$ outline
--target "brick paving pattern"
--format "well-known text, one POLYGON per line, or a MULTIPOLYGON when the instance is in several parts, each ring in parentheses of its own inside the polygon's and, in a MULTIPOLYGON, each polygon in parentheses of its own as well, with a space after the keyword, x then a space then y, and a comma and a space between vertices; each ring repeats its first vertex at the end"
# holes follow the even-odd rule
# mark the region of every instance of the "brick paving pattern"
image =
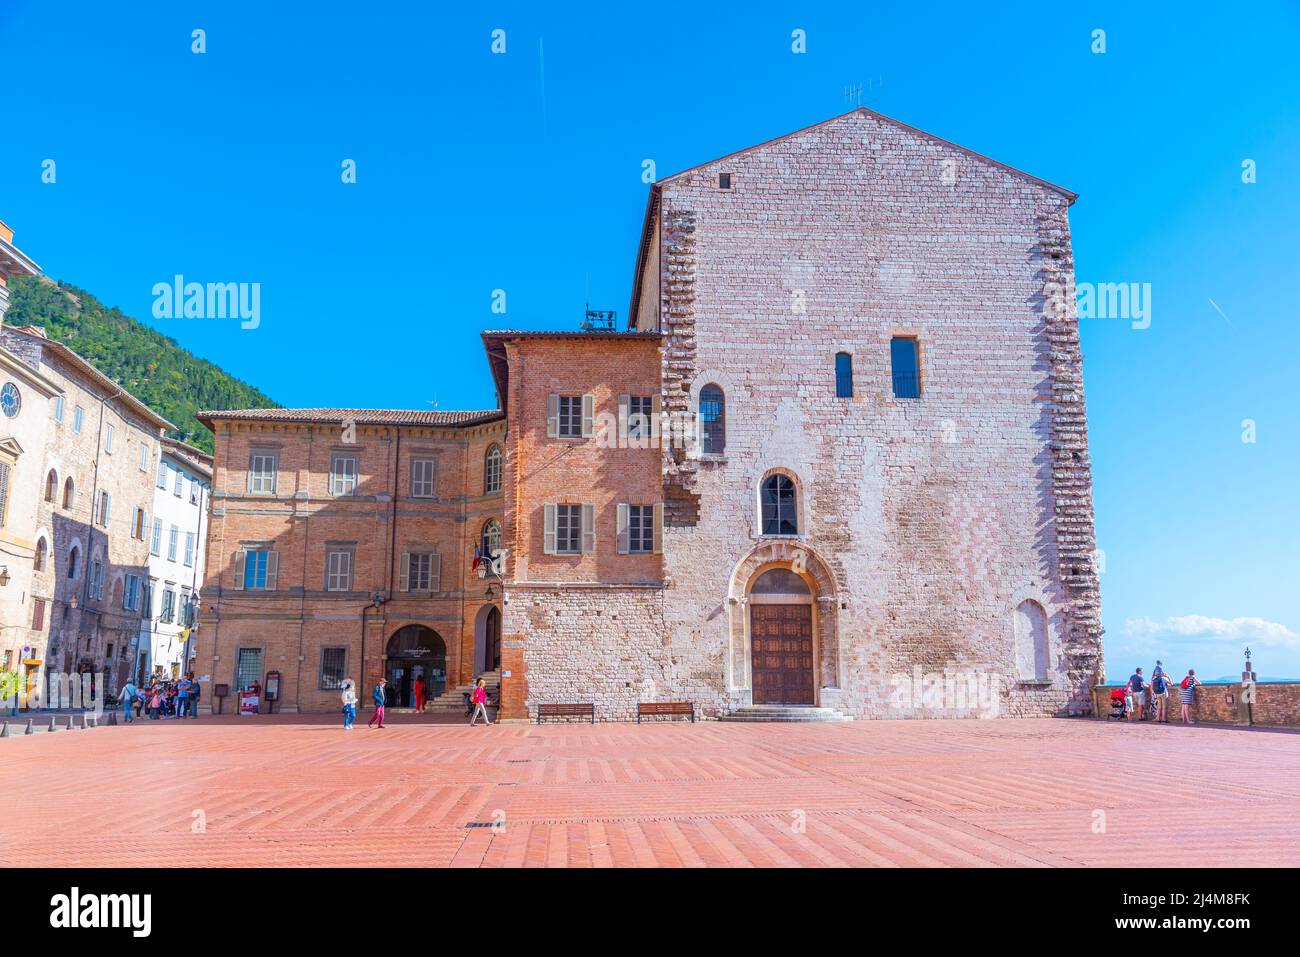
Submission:
POLYGON ((857 722, 850 724, 513 725, 475 728, 411 717, 372 732, 362 725, 349 734, 322 717, 278 717, 153 723, 0 740, 0 866, 115 866, 136 859, 173 865, 244 866, 508 866, 1293 866, 1300 862, 1300 737, 1202 727, 1129 726, 1082 720, 857 722), (1098 812, 1104 812, 1105 833, 1095 832, 1098 812))

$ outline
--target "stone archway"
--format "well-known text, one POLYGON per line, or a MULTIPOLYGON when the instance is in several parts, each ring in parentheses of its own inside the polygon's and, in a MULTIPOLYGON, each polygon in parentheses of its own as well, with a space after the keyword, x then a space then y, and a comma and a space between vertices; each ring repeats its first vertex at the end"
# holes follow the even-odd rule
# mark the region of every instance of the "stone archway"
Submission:
POLYGON ((798 541, 780 540, 762 542, 737 564, 730 579, 728 598, 729 618, 728 681, 731 691, 752 695, 753 677, 751 654, 751 636, 750 595, 755 582, 765 573, 775 567, 792 570, 806 583, 812 596, 814 649, 818 704, 822 703, 820 691, 827 689, 839 690, 840 684, 840 667, 837 590, 833 574, 822 559, 808 546, 798 541))

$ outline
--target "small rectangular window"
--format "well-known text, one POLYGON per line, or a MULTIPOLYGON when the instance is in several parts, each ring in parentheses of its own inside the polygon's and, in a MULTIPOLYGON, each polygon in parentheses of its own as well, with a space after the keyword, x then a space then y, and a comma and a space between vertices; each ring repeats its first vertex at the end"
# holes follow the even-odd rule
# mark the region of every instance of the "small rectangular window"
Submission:
POLYGON ((64 422, 65 400, 64 396, 60 395, 55 397, 54 402, 54 418, 56 422, 60 423, 64 422))
POLYGON ((250 454, 249 477, 249 492, 260 494, 274 494, 276 489, 277 459, 276 453, 265 451, 256 451, 250 454))
POLYGON ((139 468, 145 472, 148 468, 148 462, 150 455, 150 448, 148 443, 142 443, 139 450, 139 468))
POLYGON ((250 550, 244 554, 244 568, 243 585, 246 590, 267 590, 269 555, 269 550, 250 550))
POLYGON ((162 520, 156 517, 154 517, 150 553, 155 556, 160 556, 161 550, 162 520))
POLYGON ((893 391, 895 398, 920 398, 919 382, 919 343, 914 337, 894 337, 891 341, 891 362, 893 391))
POLYGON ((187 532, 186 537, 183 563, 187 566, 194 566, 195 535, 191 532, 187 532))
POLYGON ((189 486, 190 496, 190 504, 195 505, 199 504, 199 484, 197 481, 192 479, 189 486))
POLYGON ((169 531, 167 560, 173 562, 177 560, 178 548, 179 530, 177 526, 171 525, 169 531))
POLYGON ((349 549, 331 549, 327 552, 326 561, 326 591, 345 592, 351 591, 352 585, 353 552, 349 549))
POLYGON ((324 647, 322 653, 319 688, 323 690, 337 690, 341 689, 345 676, 346 656, 346 647, 324 647))
POLYGON ((156 487, 160 489, 166 489, 167 485, 167 475, 168 467, 165 462, 160 461, 157 473, 156 482, 156 487))
POLYGON ((84 417, 84 410, 79 406, 74 407, 74 416, 73 425, 74 433, 79 434, 83 431, 84 417))
POLYGON ((355 494, 358 478, 358 458, 353 454, 334 453, 331 457, 330 488, 330 494, 334 496, 349 496, 355 494))
POLYGON ((162 608, 160 620, 164 623, 173 623, 175 618, 175 609, 176 593, 171 587, 165 587, 163 592, 162 603, 162 608))
POLYGON ((628 552, 634 554, 647 554, 654 552, 654 507, 650 505, 628 505, 628 552))
POLYGON ((583 403, 582 396, 574 396, 560 395, 558 399, 558 436, 566 438, 582 437, 582 407, 583 403))
POLYGON ((582 529, 581 514, 583 507, 579 504, 557 504, 555 508, 556 524, 555 552, 559 554, 580 554, 582 529))
POLYGON ((113 425, 109 424, 106 429, 105 438, 105 451, 109 453, 113 453, 115 430, 113 425))
POLYGON ((651 431, 653 411, 653 396, 628 396, 628 409, 627 436, 629 440, 647 440, 651 438, 651 431))
POLYGON ((835 366, 836 396, 840 398, 851 398, 853 394, 853 381, 852 358, 851 354, 842 352, 836 355, 835 366))
POLYGON ((235 679, 236 691, 242 691, 250 689, 255 682, 260 685, 263 679, 261 672, 262 654, 262 649, 239 648, 237 654, 235 679))
POLYGON ((719 188, 724 190, 731 189, 731 174, 724 172, 719 174, 719 188))
POLYGON ((176 469, 174 478, 173 493, 174 497, 181 497, 183 488, 184 474, 180 469, 176 469))
POLYGON ((431 458, 414 458, 411 462, 411 493, 412 497, 431 498, 435 496, 435 460, 431 458))
POLYGON ((32 629, 38 631, 42 630, 44 626, 46 601, 43 599, 34 599, 32 629))

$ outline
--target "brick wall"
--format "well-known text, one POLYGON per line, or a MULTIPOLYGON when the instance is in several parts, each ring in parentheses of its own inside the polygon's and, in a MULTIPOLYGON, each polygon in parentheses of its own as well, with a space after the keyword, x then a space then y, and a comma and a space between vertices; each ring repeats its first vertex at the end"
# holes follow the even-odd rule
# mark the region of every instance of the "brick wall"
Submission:
POLYGON ((350 436, 339 423, 217 423, 214 485, 197 667, 213 681, 233 686, 238 648, 263 649, 262 671, 279 670, 285 679, 279 710, 330 711, 339 708, 339 691, 320 687, 322 648, 346 648, 345 673, 360 682, 363 704, 384 668, 387 642, 403 625, 418 624, 434 630, 446 645, 447 689, 468 682, 482 669, 475 666, 475 623, 482 607, 500 600, 487 598, 485 584, 470 573, 471 554, 486 521, 502 519, 502 493, 485 493, 483 465, 488 448, 503 441, 503 421, 453 428, 358 425, 350 436), (245 544, 266 543, 278 554, 278 575, 274 591, 252 591, 235 588, 235 555, 245 544), (400 557, 409 547, 435 547, 439 560, 439 585, 428 594, 400 591, 400 557), (275 495, 248 493, 248 462, 253 449, 273 450, 278 457, 275 495), (326 553, 330 547, 352 549, 354 559, 351 591, 326 591, 326 553), (355 495, 330 495, 329 476, 333 454, 356 455, 360 466, 355 495), (411 495, 411 459, 434 458, 437 482, 432 499, 411 495), (385 599, 378 610, 369 605, 375 593, 385 599))

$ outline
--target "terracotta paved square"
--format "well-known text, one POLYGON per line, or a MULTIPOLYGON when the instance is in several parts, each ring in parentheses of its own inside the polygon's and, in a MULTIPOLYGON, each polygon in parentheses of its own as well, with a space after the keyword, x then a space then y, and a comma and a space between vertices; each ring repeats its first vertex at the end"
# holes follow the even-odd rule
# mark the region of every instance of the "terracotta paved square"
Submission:
POLYGON ((515 725, 471 728, 404 716, 384 730, 343 732, 333 717, 276 716, 150 723, 0 739, 0 866, 116 866, 135 858, 179 866, 371 865, 377 858, 399 866, 1294 866, 1300 861, 1300 735, 1219 728, 1135 725, 1078 720, 859 722, 844 724, 515 725))

